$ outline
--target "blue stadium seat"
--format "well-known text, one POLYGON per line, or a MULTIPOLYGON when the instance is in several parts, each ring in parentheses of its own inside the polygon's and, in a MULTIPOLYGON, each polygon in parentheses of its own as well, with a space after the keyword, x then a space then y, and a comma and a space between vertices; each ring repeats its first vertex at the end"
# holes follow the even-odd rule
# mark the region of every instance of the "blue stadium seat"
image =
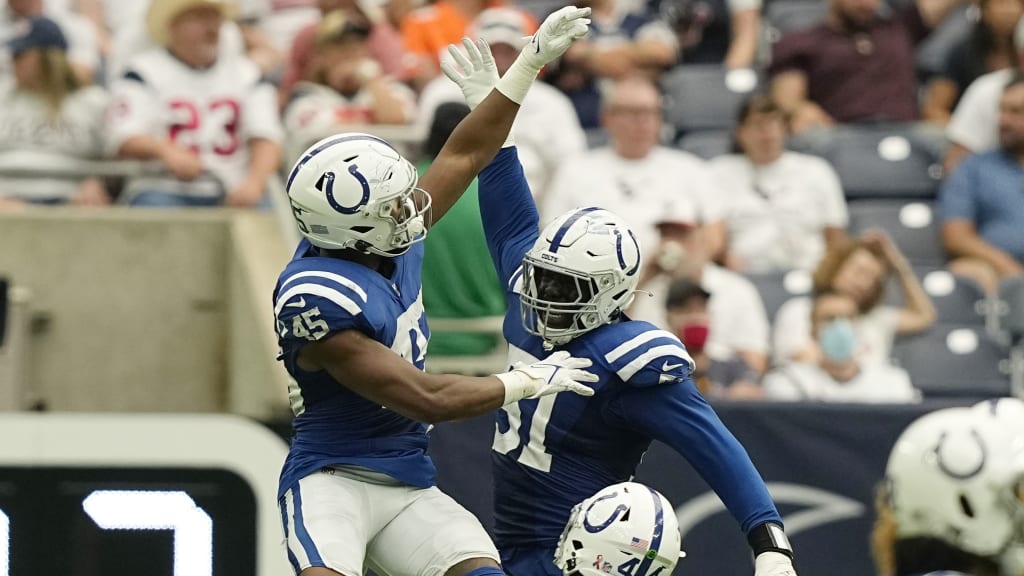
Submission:
POLYGON ((836 130, 822 154, 833 166, 840 178, 847 199, 882 198, 920 198, 934 199, 941 176, 941 167, 939 161, 920 141, 912 132, 901 128, 881 126, 858 126, 848 125, 836 130))
POLYGON ((706 160, 714 158, 721 155, 728 154, 732 151, 733 133, 729 130, 702 130, 702 131, 686 133, 678 142, 675 147, 694 154, 706 160))
POLYGON ((738 108, 747 95, 756 89, 760 81, 755 71, 746 69, 729 71, 718 65, 683 65, 670 70, 662 77, 661 84, 666 106, 665 119, 680 133, 701 130, 713 130, 730 129, 735 123, 738 108))
POLYGON ((1007 350, 989 338, 983 328, 940 324, 923 334, 899 339, 894 345, 893 354, 897 364, 908 372, 915 387, 919 388, 926 397, 991 397, 1008 395, 1009 389, 1007 350))
POLYGON ((773 322, 780 307, 788 300, 795 297, 808 295, 811 291, 811 277, 809 272, 803 271, 781 271, 755 274, 751 273, 743 275, 754 284, 762 299, 769 322, 773 322))
POLYGON ((932 201, 880 200, 860 200, 847 203, 850 220, 848 228, 850 235, 856 236, 869 229, 879 228, 887 232, 909 261, 915 265, 939 266, 947 262, 947 256, 941 242, 939 231, 939 225, 932 201))
POLYGON ((915 274, 919 277, 926 292, 931 298, 937 310, 939 324, 947 324, 980 327, 985 327, 986 297, 982 288, 970 279, 952 274, 943 268, 931 267, 915 267, 915 274))

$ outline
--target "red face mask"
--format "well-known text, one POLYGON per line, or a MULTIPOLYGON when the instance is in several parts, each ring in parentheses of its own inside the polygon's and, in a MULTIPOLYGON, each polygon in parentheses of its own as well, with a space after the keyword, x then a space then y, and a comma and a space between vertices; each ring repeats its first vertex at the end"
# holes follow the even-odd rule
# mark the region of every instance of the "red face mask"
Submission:
POLYGON ((680 330, 678 336, 688 351, 697 353, 702 351, 706 343, 709 332, 709 326, 705 324, 692 324, 684 327, 680 330))

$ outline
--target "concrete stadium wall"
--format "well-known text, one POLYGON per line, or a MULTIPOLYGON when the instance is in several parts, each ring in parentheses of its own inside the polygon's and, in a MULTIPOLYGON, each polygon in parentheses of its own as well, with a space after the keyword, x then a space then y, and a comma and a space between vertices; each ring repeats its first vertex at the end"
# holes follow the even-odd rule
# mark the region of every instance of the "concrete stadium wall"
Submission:
POLYGON ((276 352, 270 298, 276 276, 289 254, 276 223, 269 214, 215 210, 157 211, 117 208, 89 211, 55 208, 0 215, 0 273, 31 292, 30 310, 34 319, 25 378, 16 392, 20 409, 42 404, 46 409, 68 411, 203 412, 224 411, 265 418, 287 409, 286 375, 274 358, 276 352))

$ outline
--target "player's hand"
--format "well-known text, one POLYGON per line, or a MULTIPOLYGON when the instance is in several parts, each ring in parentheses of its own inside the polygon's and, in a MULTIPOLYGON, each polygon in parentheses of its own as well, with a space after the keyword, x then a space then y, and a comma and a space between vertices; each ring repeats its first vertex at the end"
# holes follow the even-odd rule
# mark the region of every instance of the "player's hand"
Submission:
POLYGON ((769 551, 760 553, 755 559, 755 576, 798 576, 790 558, 782 553, 776 552, 769 551))
POLYGON ((496 376, 505 384, 505 405, 524 399, 534 398, 566 391, 570 391, 583 396, 591 396, 595 393, 593 389, 583 384, 583 382, 598 382, 598 376, 583 369, 590 367, 592 363, 589 359, 573 357, 567 351, 560 351, 552 354, 545 359, 528 365, 518 364, 510 371, 496 376))
POLYGON ((461 49, 451 43, 448 47, 450 58, 443 59, 440 65, 444 74, 459 86, 470 109, 475 109, 491 91, 498 81, 499 77, 495 63, 488 44, 482 38, 474 42, 464 36, 461 49))
POLYGON ((577 40, 584 37, 589 29, 591 9, 572 6, 566 6, 548 16, 540 26, 536 33, 530 38, 530 42, 523 48, 521 55, 527 62, 538 69, 560 57, 577 40))
POLYGON ((225 198, 225 205, 232 207, 240 207, 244 208, 256 206, 262 200, 266 184, 262 181, 254 178, 245 178, 236 188, 229 192, 225 198))
POLYGON ((165 168, 178 179, 185 181, 190 181, 199 177, 203 171, 203 167, 200 159, 198 155, 190 150, 173 144, 170 144, 163 148, 160 155, 160 159, 165 168))

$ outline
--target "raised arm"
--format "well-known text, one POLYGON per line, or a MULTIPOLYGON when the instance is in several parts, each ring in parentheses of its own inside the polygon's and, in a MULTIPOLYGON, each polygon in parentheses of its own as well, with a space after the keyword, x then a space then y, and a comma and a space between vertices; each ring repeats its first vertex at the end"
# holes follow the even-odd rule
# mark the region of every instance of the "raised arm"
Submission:
POLYGON ((474 377, 446 374, 430 374, 422 371, 380 343, 357 330, 345 330, 305 346, 298 358, 299 366, 305 370, 326 370, 333 378, 361 396, 415 420, 430 423, 459 419, 479 415, 524 398, 534 398, 563 391, 571 391, 588 396, 594 391, 580 382, 595 382, 597 377, 583 369, 591 365, 589 360, 571 357, 567 352, 558 352, 536 363, 516 368, 509 372, 487 377, 474 377))
POLYGON ((576 40, 586 34, 589 20, 590 9, 569 6, 549 15, 502 79, 497 80, 497 71, 486 43, 463 40, 465 56, 452 46, 448 49, 463 71, 462 75, 447 61, 442 64, 445 73, 460 85, 465 93, 468 87, 459 81, 476 76, 470 71, 487 73, 480 76, 497 81, 478 86, 470 106, 473 110, 458 126, 420 181, 420 186, 432 195, 432 222, 437 221, 452 207, 474 178, 492 159, 506 140, 520 105, 532 83, 543 66, 560 56, 576 40), (485 85, 487 92, 480 93, 479 87, 485 85))

